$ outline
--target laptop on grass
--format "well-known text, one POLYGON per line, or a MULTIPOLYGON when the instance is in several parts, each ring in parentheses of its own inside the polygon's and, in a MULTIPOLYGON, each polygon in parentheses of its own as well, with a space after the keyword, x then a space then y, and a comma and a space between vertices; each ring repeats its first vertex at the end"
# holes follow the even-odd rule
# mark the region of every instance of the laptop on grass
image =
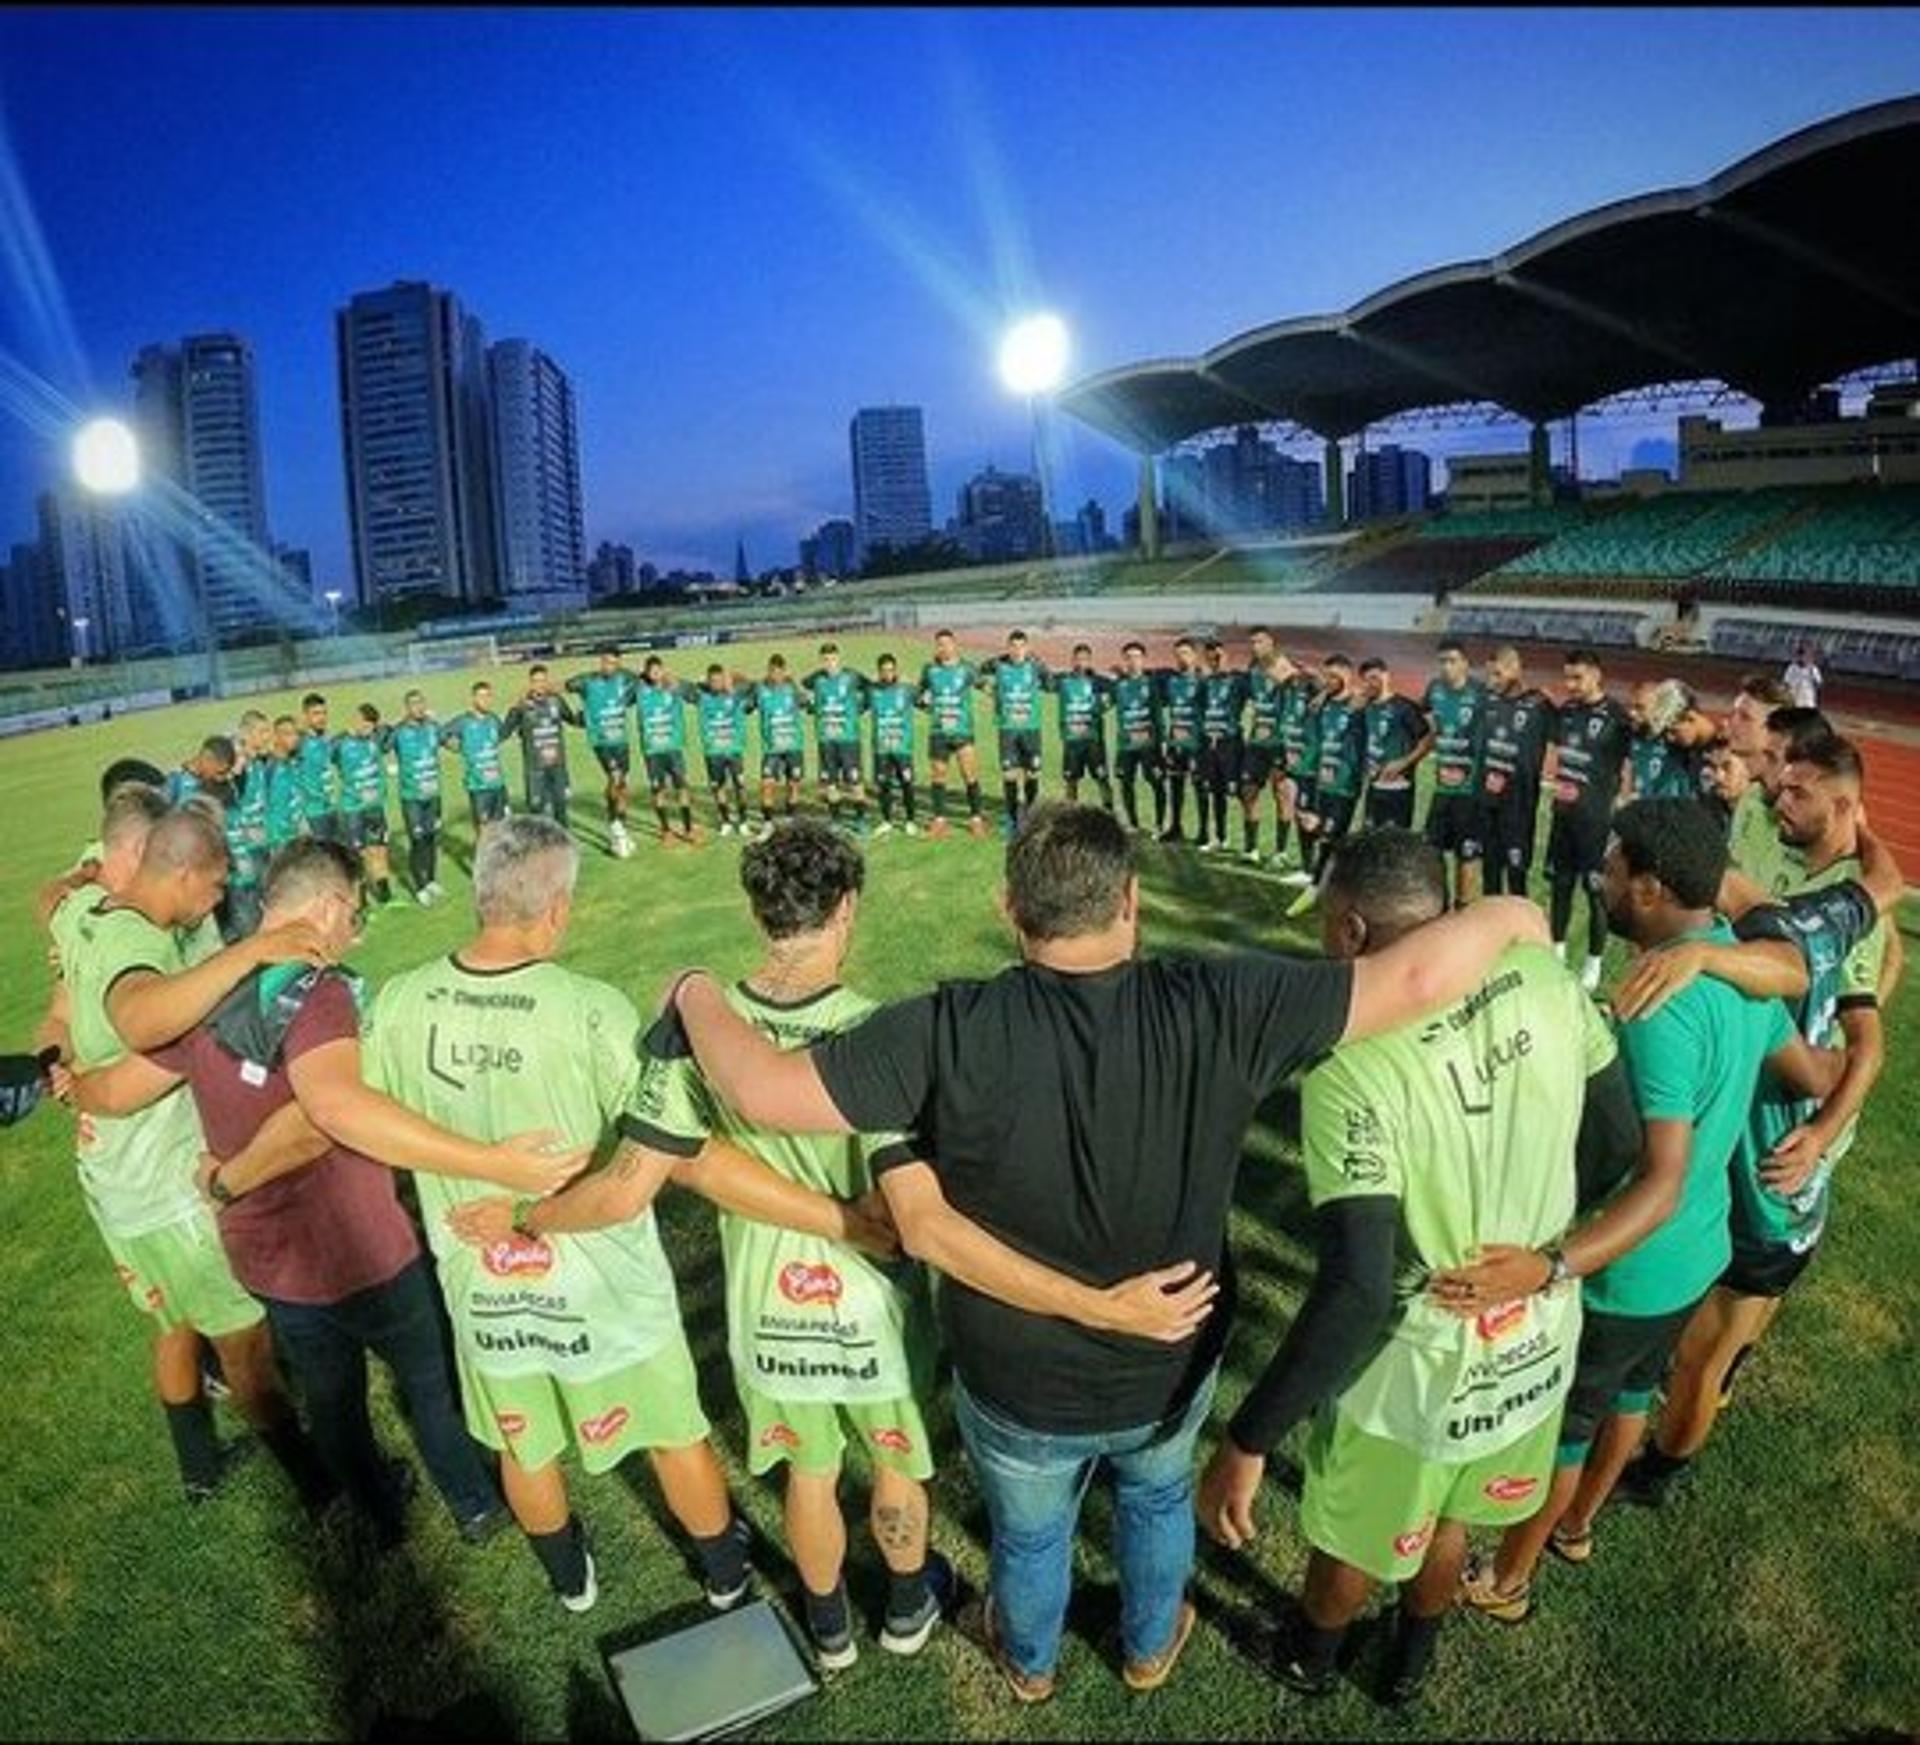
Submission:
POLYGON ((619 1695, 641 1740, 675 1741, 726 1737, 767 1719, 816 1692, 818 1681, 778 1612, 763 1598, 651 1641, 609 1654, 608 1663, 619 1695))

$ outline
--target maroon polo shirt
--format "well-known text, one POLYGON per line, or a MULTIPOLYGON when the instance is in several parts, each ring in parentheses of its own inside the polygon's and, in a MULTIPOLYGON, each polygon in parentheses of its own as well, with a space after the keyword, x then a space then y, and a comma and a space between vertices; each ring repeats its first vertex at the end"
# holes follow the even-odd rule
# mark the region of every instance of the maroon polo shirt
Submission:
MULTIPOLYGON (((357 1152, 336 1144, 313 1162, 247 1193, 219 1211, 218 1228, 238 1282, 255 1295, 298 1304, 329 1304, 390 1280, 421 1253, 414 1226, 397 1198, 392 1171, 357 1152)), ((310 1050, 359 1035, 359 1023, 352 994, 345 981, 329 974, 314 987, 286 1033, 280 1065, 268 1071, 225 1050, 204 1026, 149 1056, 156 1064, 185 1078, 196 1104, 209 1150, 227 1160, 245 1148, 271 1116, 295 1099, 286 1066, 310 1050)))

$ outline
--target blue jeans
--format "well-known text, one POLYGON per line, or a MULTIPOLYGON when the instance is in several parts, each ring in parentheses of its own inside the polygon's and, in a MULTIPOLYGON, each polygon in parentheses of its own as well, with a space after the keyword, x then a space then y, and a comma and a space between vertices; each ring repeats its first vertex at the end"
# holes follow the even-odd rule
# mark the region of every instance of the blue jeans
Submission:
POLYGON ((1171 1646, 1195 1553, 1194 1474, 1196 1440, 1207 1419, 1217 1380, 1217 1370, 1204 1381, 1180 1416, 1159 1423, 1097 1434, 1057 1435, 1027 1429, 973 1398, 956 1375, 953 1386, 956 1421, 989 1513, 991 1602, 996 1630, 1005 1655, 1023 1675, 1048 1676, 1056 1663, 1071 1588, 1072 1547, 1081 1503, 1101 1459, 1112 1467, 1115 1496, 1115 1556, 1120 1578, 1122 1647, 1129 1663, 1148 1661, 1171 1646))

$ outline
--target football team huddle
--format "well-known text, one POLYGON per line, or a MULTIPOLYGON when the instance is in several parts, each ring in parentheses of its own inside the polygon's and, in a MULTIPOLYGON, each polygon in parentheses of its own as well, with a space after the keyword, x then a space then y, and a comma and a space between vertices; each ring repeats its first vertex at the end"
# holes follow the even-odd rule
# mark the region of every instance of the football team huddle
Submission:
POLYGON ((1184 636, 1160 669, 1136 640, 1104 671, 1084 643, 1054 672, 1016 634, 976 666, 944 631, 915 683, 884 655, 869 679, 825 643, 816 672, 678 682, 655 654, 633 675, 613 650, 560 686, 542 666, 503 715, 484 682, 446 723, 413 691, 391 725, 368 703, 337 736, 317 694, 299 720, 251 714, 172 773, 125 761, 102 774, 102 834, 40 897, 57 977, 40 1037, 77 1127, 80 1185, 122 1283, 153 1329, 154 1378, 189 1501, 210 1499, 250 1446, 269 1449, 316 1517, 342 1499, 382 1546, 403 1535, 414 1468, 380 1449, 367 1414, 366 1355, 393 1368, 422 1463, 467 1540, 519 1525, 562 1606, 593 1607, 598 1575, 559 1457, 596 1475, 643 1451, 719 1610, 751 1591, 750 1542, 716 1451, 654 1202, 675 1185, 718 1207, 728 1345, 754 1475, 786 1467, 785 1526, 814 1652, 830 1670, 857 1658, 839 1488, 850 1445, 872 1470, 868 1521, 889 1579, 880 1646, 915 1654, 950 1608, 954 1573, 931 1544, 931 1410, 944 1346, 959 1431, 993 1526, 985 1640, 1015 1697, 1051 1696, 1079 1502, 1098 1463, 1114 1471, 1125 1681, 1148 1691, 1167 1679, 1189 1634, 1193 1526, 1243 1545, 1270 1450, 1311 1417, 1301 1518, 1314 1558, 1275 1673, 1303 1694, 1331 1689, 1347 1628, 1378 1581, 1402 1591, 1387 1694, 1403 1702, 1424 1682, 1439 1621, 1457 1603, 1509 1623, 1532 1615, 1542 1554, 1581 1566, 1613 1493, 1658 1506, 1673 1493, 1826 1225, 1834 1175, 1883 1061, 1880 1003, 1898 975, 1899 869, 1866 825, 1858 748, 1769 676, 1750 675, 1717 722, 1674 680, 1611 699, 1595 655, 1570 652, 1558 700, 1526 685, 1518 651, 1499 648, 1479 680, 1454 642, 1416 703, 1379 659, 1298 665, 1255 630, 1247 666, 1184 636), (720 832, 749 837, 738 870, 763 957, 736 985, 689 970, 647 1019, 628 993, 560 966, 580 859, 568 822, 567 727, 583 727, 605 775, 609 848, 626 857, 631 715, 663 845, 694 840, 684 738, 693 711, 720 832), (840 984, 865 881, 866 717, 880 830, 916 831, 915 712, 927 713, 932 835, 957 768, 971 830, 984 832, 973 709, 980 688, 994 697, 1019 969, 882 1008, 840 984), (1274 1083, 1304 1070, 1303 1147, 1318 1269, 1306 1303, 1194 1480, 1232 1305, 1225 1219, 1249 1121, 1274 1083), (1135 835, 1233 852, 1258 860, 1269 795, 1276 862, 1294 839, 1295 912, 1318 906, 1326 959, 1141 957, 1135 835), (475 828, 473 935, 371 994, 344 965, 375 901, 389 901, 387 760, 396 768, 415 899, 436 902, 442 751, 457 751, 475 828), (1056 698, 1066 806, 1039 804, 1044 697, 1056 698), (1606 1021, 1594 999, 1610 929, 1636 949, 1606 1021), (828 819, 795 819, 810 714, 828 819), (223 1444, 208 1403, 210 1373, 258 1434, 223 1444), (1544 802, 1551 922, 1526 901, 1544 802), (749 717, 760 720, 759 817, 745 798, 749 717), (508 808, 503 746, 520 739, 525 806, 508 808), (1566 966, 1576 893, 1586 902, 1585 969, 1566 966), (1432 760, 1432 801, 1413 832, 1417 766, 1432 760), (1469 1561, 1469 1528, 1499 1528, 1498 1549, 1469 1561))

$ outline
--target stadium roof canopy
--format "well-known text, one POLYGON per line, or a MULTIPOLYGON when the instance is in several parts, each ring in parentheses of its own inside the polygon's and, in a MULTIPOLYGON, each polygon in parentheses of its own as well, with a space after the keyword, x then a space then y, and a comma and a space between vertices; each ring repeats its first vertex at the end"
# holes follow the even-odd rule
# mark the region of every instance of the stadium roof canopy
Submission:
POLYGON ((1085 378, 1061 391, 1058 405, 1137 451, 1153 453, 1211 429, 1252 421, 1288 421, 1326 437, 1343 437, 1398 412, 1468 401, 1487 401, 1537 422, 1563 417, 1612 394, 1658 382, 1717 379, 1764 402, 1793 398, 1848 371, 1920 351, 1920 230, 1911 205, 1920 181, 1920 96, 1855 110, 1783 138, 1698 186, 1626 198, 1557 224, 1489 260, 1440 267, 1385 288, 1341 313, 1286 319, 1235 337, 1197 358, 1145 362, 1085 378))

